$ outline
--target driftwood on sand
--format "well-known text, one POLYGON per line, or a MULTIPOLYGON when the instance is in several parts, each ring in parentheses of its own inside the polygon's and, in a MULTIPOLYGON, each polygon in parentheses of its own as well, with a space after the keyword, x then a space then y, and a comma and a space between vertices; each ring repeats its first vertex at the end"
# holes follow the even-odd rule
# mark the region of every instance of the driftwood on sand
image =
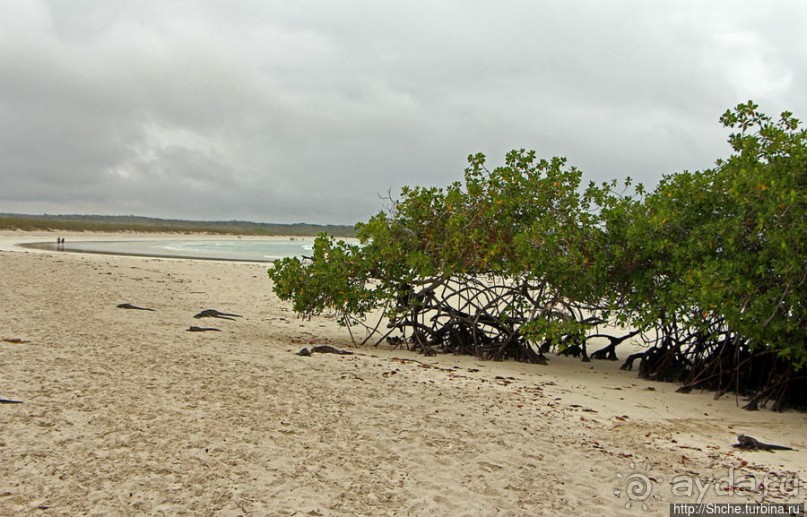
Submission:
POLYGON ((220 329, 212 327, 208 327, 190 326, 187 330, 191 332, 199 332, 216 331, 220 331, 220 329))

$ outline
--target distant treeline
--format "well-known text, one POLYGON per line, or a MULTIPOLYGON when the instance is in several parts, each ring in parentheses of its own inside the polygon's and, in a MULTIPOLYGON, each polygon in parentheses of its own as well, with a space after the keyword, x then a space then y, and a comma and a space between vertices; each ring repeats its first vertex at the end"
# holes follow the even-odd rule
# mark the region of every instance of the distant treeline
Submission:
POLYGON ((321 225, 302 223, 287 224, 263 223, 244 221, 195 221, 172 219, 164 219, 134 216, 74 215, 48 215, 0 214, 0 229, 30 231, 45 230, 114 232, 122 231, 135 232, 205 233, 216 234, 256 235, 280 235, 313 236, 323 232, 336 237, 351 237, 355 234, 353 226, 343 225, 321 225))

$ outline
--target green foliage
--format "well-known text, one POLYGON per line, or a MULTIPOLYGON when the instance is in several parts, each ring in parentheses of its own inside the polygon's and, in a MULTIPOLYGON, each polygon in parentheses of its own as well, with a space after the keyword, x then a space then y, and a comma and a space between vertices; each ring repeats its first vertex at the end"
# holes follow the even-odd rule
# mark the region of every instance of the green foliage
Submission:
POLYGON ((722 353, 726 346, 738 347, 735 359, 746 353, 775 354, 789 372, 807 365, 805 286, 807 282, 807 156, 804 131, 789 112, 774 122, 750 102, 725 112, 720 121, 735 132, 728 139, 734 153, 711 169, 667 175, 651 193, 628 179, 581 188, 582 173, 561 158, 538 159, 534 151, 511 151, 502 166, 489 171, 484 154, 470 155, 463 180, 444 187, 405 187, 391 208, 356 226, 361 246, 349 246, 321 236, 310 264, 293 258, 278 262, 270 273, 277 293, 304 316, 330 309, 340 312, 345 321, 384 306, 392 327, 411 332, 410 339, 426 352, 434 348, 472 353, 481 357, 538 360, 538 345, 585 342, 585 333, 592 325, 609 317, 642 330, 659 332, 660 356, 699 380, 697 369, 719 368, 705 377, 722 379, 722 353))
POLYGON ((277 262, 270 272, 280 298, 293 301, 295 310, 304 316, 330 309, 348 317, 365 315, 370 309, 385 306, 392 326, 426 336, 429 346, 446 345, 445 340, 470 339, 476 354, 500 357, 524 354, 534 359, 530 343, 556 339, 578 329, 584 304, 600 300, 599 284, 586 279, 594 271, 601 232, 589 198, 579 190, 581 173, 560 158, 538 160, 534 151, 510 151, 503 166, 488 171, 483 154, 470 156, 463 183, 458 181, 444 188, 405 187, 389 212, 382 212, 356 227, 361 246, 346 248, 321 240, 310 265, 294 259, 277 262), (563 323, 549 321, 549 314, 564 313, 563 323))
POLYGON ((807 278, 807 168, 804 131, 788 112, 776 124, 749 102, 725 113, 720 119, 727 127, 740 129, 728 139, 735 153, 725 160, 718 160, 716 168, 692 173, 684 172, 668 176, 646 198, 620 199, 615 195, 603 202, 610 251, 615 269, 615 290, 620 293, 619 306, 623 318, 643 328, 685 325, 695 329, 714 328, 716 323, 747 340, 754 350, 773 350, 799 367, 807 364, 805 285, 807 278))
POLYGON ((274 284, 275 293, 283 300, 292 300, 294 310, 299 314, 306 317, 327 311, 333 311, 339 314, 340 318, 357 317, 361 318, 374 307, 376 299, 367 282, 369 276, 363 265, 360 247, 335 240, 325 234, 320 234, 315 241, 311 263, 304 265, 304 260, 294 257, 277 260, 268 273, 274 284))
POLYGON ((729 138, 735 153, 729 159, 719 162, 713 181, 713 215, 699 224, 693 235, 699 242, 690 244, 700 252, 700 264, 693 264, 691 274, 684 280, 691 286, 707 284, 697 292, 703 308, 721 314, 729 327, 749 339, 755 348, 772 348, 801 367, 807 364, 807 189, 807 131, 798 129, 799 122, 786 112, 777 123, 758 111, 756 105, 750 102, 738 106, 735 111, 724 114, 721 120, 727 127, 741 129, 729 138))

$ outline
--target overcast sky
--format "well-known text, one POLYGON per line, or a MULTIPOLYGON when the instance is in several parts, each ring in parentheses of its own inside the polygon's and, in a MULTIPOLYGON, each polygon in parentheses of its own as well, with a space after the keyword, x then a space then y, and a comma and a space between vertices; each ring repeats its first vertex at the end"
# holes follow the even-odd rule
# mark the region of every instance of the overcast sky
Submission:
POLYGON ((501 164, 506 151, 516 148, 535 149, 542 157, 564 156, 591 181, 630 176, 653 187, 664 173, 705 169, 730 152, 718 117, 728 108, 753 98, 771 116, 787 109, 807 119, 807 1, 527 0, 329 0, 0 0, 0 212, 101 214, 274 222, 352 223, 366 219, 385 205, 378 195, 405 185, 444 185, 461 178, 469 153, 484 152, 493 166, 501 164))

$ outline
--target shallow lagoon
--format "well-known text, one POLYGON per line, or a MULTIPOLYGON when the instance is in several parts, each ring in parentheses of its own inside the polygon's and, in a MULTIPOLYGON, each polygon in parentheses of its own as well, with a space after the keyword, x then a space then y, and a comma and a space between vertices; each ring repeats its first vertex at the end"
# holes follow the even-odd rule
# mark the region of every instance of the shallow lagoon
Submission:
POLYGON ((51 242, 30 243, 23 246, 59 251, 159 257, 258 262, 271 262, 280 258, 309 256, 312 254, 313 238, 275 238, 265 239, 189 240, 147 240, 125 241, 68 241, 62 244, 51 242))

